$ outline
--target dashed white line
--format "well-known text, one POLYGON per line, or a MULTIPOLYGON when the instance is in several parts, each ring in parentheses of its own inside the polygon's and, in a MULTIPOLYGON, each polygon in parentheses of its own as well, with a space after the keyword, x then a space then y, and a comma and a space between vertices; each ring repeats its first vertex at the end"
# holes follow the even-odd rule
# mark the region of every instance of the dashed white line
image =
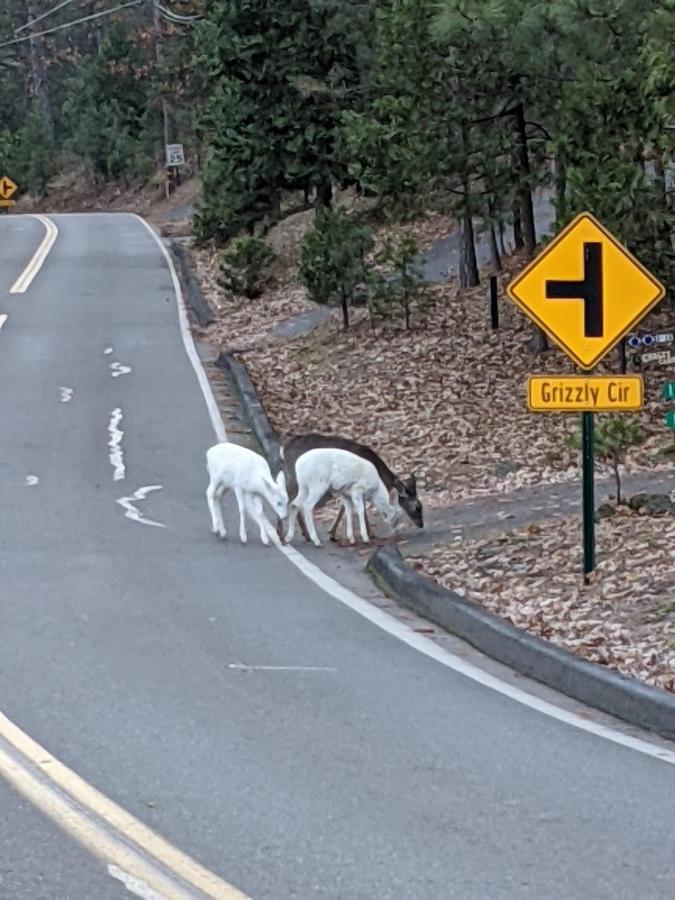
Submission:
POLYGON ((122 375, 128 374, 132 371, 131 367, 123 364, 119 362, 112 362, 110 366, 112 377, 118 377, 122 375))
POLYGON ((124 433, 119 427, 119 425, 123 418, 123 414, 120 408, 117 408, 112 411, 108 429, 110 436, 108 443, 109 449, 109 459, 113 469, 113 480, 118 481, 125 478, 125 471, 124 457, 121 443, 124 433))
POLYGON ((25 486, 34 486, 38 484, 40 480, 38 476, 32 475, 27 475, 25 481, 25 486))
POLYGON ((8 315, 6 314, 0 314, 0 331, 8 320, 8 315))
POLYGON ((141 501, 145 499, 150 492, 158 491, 162 489, 162 485, 151 485, 139 488, 131 497, 125 497, 119 498, 116 502, 122 506, 125 510, 125 516, 131 520, 146 525, 162 528, 167 527, 163 524, 143 517, 141 513, 135 506, 133 501, 141 501))
POLYGON ((73 389, 66 387, 60 387, 59 390, 60 401, 63 403, 69 402, 72 398, 74 393, 73 389))

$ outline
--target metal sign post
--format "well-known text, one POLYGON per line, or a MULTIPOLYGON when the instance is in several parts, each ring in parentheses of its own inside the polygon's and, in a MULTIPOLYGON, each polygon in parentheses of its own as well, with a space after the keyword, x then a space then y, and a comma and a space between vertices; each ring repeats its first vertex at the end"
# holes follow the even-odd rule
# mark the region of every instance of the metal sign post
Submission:
POLYGON ((588 578, 595 568, 595 512, 594 467, 594 414, 590 412, 582 412, 582 487, 583 525, 583 566, 584 580, 588 582, 588 578))

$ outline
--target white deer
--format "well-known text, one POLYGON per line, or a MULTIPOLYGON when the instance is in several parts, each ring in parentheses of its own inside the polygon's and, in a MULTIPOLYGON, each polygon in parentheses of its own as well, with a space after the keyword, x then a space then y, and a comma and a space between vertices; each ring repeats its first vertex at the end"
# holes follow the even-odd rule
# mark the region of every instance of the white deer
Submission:
POLYGON ((244 447, 231 443, 220 443, 207 450, 207 467, 210 479, 206 494, 212 521, 212 531, 223 538, 227 537, 221 502, 227 491, 234 490, 238 505, 240 520, 239 536, 242 543, 247 543, 245 516, 247 512, 258 525, 262 543, 268 545, 270 532, 277 543, 276 534, 264 513, 263 500, 267 502, 282 520, 287 516, 288 500, 284 473, 280 472, 275 482, 272 476, 268 463, 262 456, 244 447))
POLYGON ((364 544, 369 541, 365 518, 365 501, 369 501, 391 526, 399 514, 399 507, 393 503, 374 465, 356 454, 337 448, 316 448, 303 453, 294 464, 298 488, 297 495, 290 505, 288 529, 285 542, 290 542, 294 538, 297 516, 301 512, 311 539, 316 546, 321 546, 313 518, 313 509, 328 490, 339 495, 345 514, 347 537, 350 543, 355 543, 353 527, 353 510, 357 512, 361 537, 364 544))

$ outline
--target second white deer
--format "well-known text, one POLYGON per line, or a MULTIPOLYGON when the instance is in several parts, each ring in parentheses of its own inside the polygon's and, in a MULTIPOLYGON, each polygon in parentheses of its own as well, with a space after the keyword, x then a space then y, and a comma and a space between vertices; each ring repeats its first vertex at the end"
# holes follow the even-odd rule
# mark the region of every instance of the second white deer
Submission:
POLYGON ((288 531, 285 539, 288 543, 294 538, 297 515, 301 511, 310 537, 316 546, 321 546, 313 518, 313 509, 328 490, 338 494, 344 508, 348 541, 355 543, 353 527, 353 510, 357 513, 362 541, 366 544, 369 540, 365 520, 365 502, 369 500, 387 523, 392 525, 398 516, 399 508, 393 504, 373 464, 359 456, 339 448, 316 448, 306 452, 298 458, 295 467, 298 489, 297 495, 290 505, 288 531))
POLYGON ((247 542, 245 515, 247 511, 258 525, 262 544, 269 545, 269 532, 278 544, 278 539, 263 511, 263 500, 267 501, 281 519, 286 518, 288 503, 284 473, 280 471, 275 483, 267 462, 262 456, 244 447, 231 443, 220 443, 207 450, 207 466, 210 479, 207 491, 207 500, 212 519, 212 531, 223 538, 227 536, 221 503, 222 496, 230 489, 234 490, 239 509, 240 523, 240 539, 243 544, 247 542))

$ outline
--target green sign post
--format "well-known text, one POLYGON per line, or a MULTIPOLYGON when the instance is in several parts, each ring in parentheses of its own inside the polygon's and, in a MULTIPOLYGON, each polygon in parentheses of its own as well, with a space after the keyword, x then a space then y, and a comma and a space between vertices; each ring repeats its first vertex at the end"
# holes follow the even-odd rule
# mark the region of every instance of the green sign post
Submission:
MULTIPOLYGON (((675 381, 674 381, 664 383, 662 394, 664 400, 675 402, 675 381)), ((666 412, 665 423, 668 428, 675 429, 675 410, 670 410, 666 412)))

